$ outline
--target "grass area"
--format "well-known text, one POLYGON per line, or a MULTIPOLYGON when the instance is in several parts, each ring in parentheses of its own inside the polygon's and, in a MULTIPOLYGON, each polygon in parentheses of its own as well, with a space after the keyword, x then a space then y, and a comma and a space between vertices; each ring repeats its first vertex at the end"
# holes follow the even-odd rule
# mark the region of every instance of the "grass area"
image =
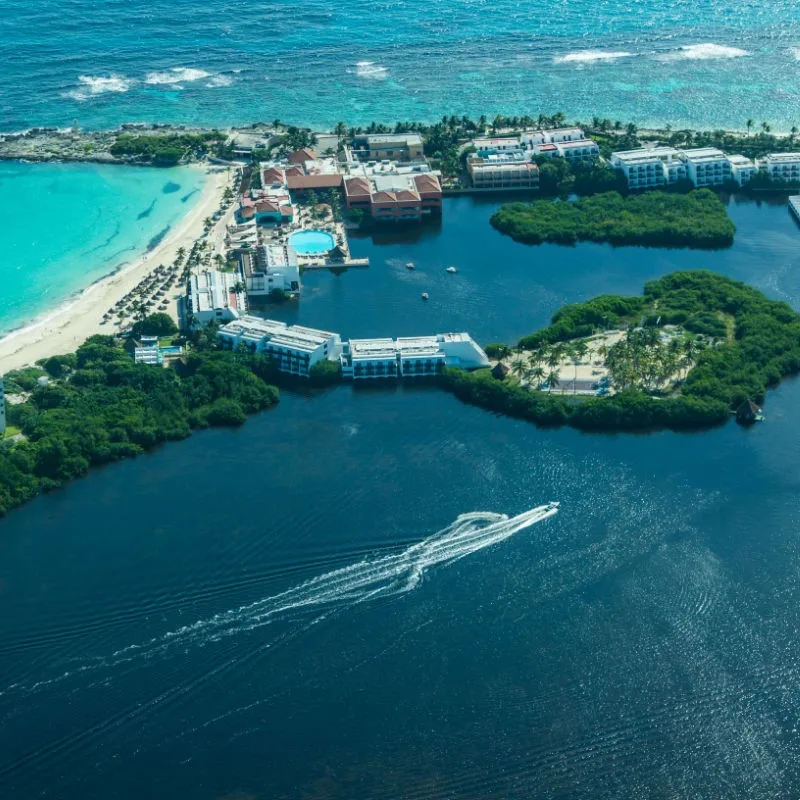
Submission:
POLYGON ((17 435, 21 433, 21 429, 19 427, 12 425, 8 425, 4 434, 4 438, 10 438, 17 435))

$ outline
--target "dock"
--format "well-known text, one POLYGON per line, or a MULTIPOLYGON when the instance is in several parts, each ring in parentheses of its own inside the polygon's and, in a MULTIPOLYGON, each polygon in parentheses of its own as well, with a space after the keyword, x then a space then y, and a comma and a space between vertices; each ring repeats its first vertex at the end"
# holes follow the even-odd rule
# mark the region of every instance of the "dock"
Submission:
POLYGON ((369 267, 369 258, 351 258, 339 261, 326 259, 322 261, 306 261, 301 264, 302 271, 321 270, 327 269, 330 270, 341 270, 353 268, 364 268, 369 267))
POLYGON ((792 213, 797 221, 800 222, 800 195, 789 196, 788 200, 789 208, 792 213))

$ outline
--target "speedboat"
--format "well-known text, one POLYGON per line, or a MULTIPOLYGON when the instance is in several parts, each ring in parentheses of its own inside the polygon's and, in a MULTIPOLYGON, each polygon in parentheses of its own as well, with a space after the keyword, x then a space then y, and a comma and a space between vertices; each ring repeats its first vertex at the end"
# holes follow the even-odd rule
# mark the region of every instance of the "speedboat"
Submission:
POLYGON ((413 262, 407 262, 406 264, 406 268, 410 270, 414 270, 415 268, 415 266, 413 262))
POLYGON ((452 274, 457 272, 457 271, 456 267, 452 266, 450 266, 446 268, 446 272, 450 273, 452 274))
POLYGON ((420 297, 424 300, 428 300, 429 299, 429 295, 427 292, 423 292, 420 297))

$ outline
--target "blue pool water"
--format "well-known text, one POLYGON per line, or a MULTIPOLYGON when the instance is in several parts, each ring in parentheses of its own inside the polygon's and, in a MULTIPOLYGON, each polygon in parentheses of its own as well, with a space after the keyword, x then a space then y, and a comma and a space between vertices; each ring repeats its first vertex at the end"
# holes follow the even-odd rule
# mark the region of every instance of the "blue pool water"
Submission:
POLYGON ((298 254, 307 255, 321 254, 329 251, 335 246, 335 242, 334 238, 331 234, 324 231, 314 231, 310 230, 295 233, 290 236, 290 243, 298 254))

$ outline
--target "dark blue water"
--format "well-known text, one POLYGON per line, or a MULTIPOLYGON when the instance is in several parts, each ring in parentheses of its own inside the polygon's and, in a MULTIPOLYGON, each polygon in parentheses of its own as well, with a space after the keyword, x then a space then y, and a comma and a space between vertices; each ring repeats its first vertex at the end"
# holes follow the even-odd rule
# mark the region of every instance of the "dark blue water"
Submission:
MULTIPOLYGON (((355 390, 348 386, 307 398, 284 393, 280 406, 235 431, 210 431, 138 460, 110 467, 30 505, 0 522, 0 783, 3 798, 358 798, 793 797, 800 789, 798 626, 800 383, 792 380, 768 396, 766 423, 746 431, 732 424, 702 435, 586 436, 570 430, 548 431, 484 412, 433 389, 355 390), (520 513, 549 500, 562 501, 559 515, 484 547, 477 532, 459 560, 420 558, 416 543, 449 536, 446 529, 466 512, 520 513)), ((796 265, 799 236, 784 207, 738 206, 732 210, 741 231, 733 250, 707 254, 586 247, 529 249, 504 239, 486 227, 489 207, 448 201, 446 227, 413 245, 358 241, 353 249, 374 259, 370 271, 312 276, 298 318, 356 335, 403 334, 464 327, 480 338, 507 339, 536 327, 558 303, 606 291, 627 291, 679 265, 704 265, 750 281, 800 307, 796 265), (429 305, 418 300, 422 285, 432 293, 429 305), (401 265, 411 258, 419 267, 412 275, 401 265)), ((487 543, 497 522, 486 516, 487 543)))
POLYGON ((800 93, 800 11, 795 0, 642 0, 633 4, 602 0, 556 0, 545 8, 522 6, 510 0, 488 3, 477 0, 403 0, 395 2, 308 0, 300 6, 289 2, 239 4, 223 0, 207 0, 201 6, 191 0, 4 0, 0 7, 0 131, 40 125, 107 127, 124 121, 193 122, 222 125, 278 119, 333 127, 341 119, 353 124, 414 119, 433 121, 445 114, 530 115, 564 113, 571 119, 598 116, 649 123, 743 129, 748 116, 785 131, 798 122, 796 111, 800 93))

